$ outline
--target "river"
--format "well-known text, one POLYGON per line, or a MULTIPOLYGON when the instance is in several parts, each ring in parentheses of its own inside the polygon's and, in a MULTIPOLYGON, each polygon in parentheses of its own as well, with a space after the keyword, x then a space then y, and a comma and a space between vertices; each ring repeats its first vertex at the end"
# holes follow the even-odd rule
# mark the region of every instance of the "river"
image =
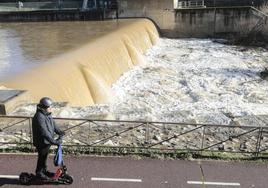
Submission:
POLYGON ((122 20, 118 21, 113 20, 109 21, 90 21, 84 22, 80 21, 74 22, 51 22, 7 23, 0 23, 0 81, 4 80, 13 75, 43 63, 52 58, 68 51, 79 47, 93 40, 126 24, 130 20, 122 20))
MULTIPOLYGON (((161 38, 155 46, 147 51, 144 56, 147 63, 135 67, 126 73, 113 85, 112 89, 116 95, 112 105, 107 104, 92 106, 84 108, 62 107, 55 109, 55 115, 62 117, 97 117, 102 118, 108 116, 115 119, 185 122, 194 122, 228 124, 233 117, 264 115, 268 115, 268 85, 266 80, 262 80, 259 73, 268 65, 268 50, 260 48, 232 46, 216 43, 209 39, 171 39, 161 38)), ((0 80, 41 63, 53 57, 78 47, 98 37, 119 27, 128 21, 124 20, 119 22, 112 21, 102 22, 64 22, 42 23, 17 23, 1 24, 0 33, 1 56, 0 61, 0 80)), ((13 114, 32 115, 35 110, 35 105, 29 105, 16 110, 13 114)))

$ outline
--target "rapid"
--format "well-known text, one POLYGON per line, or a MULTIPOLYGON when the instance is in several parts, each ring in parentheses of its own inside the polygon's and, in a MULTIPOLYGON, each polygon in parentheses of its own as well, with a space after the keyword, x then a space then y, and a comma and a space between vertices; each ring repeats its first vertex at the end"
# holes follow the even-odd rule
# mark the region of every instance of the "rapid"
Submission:
MULTIPOLYGON (((191 122, 206 123, 229 124, 232 119, 238 117, 268 115, 268 85, 266 80, 262 80, 259 73, 267 66, 268 58, 268 50, 261 48, 251 47, 233 46, 216 43, 209 39, 172 39, 160 38, 156 44, 151 48, 147 50, 143 57, 145 62, 134 67, 122 75, 112 86, 112 90, 114 93, 114 101, 110 104, 101 104, 85 107, 74 107, 58 105, 54 112, 56 116, 65 117, 104 118, 108 119, 141 120, 173 122, 191 122)), ((30 104, 14 111, 13 114, 27 115, 34 113, 35 109, 34 105, 30 104)))

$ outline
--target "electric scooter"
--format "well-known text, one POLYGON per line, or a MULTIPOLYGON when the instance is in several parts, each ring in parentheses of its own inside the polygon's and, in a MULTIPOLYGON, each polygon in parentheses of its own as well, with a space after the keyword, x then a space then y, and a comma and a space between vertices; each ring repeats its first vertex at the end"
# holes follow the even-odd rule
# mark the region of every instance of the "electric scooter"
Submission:
MULTIPOLYGON (((64 165, 63 160, 60 163, 59 167, 52 177, 48 177, 48 179, 44 180, 42 180, 34 174, 25 172, 22 172, 19 177, 19 180, 22 185, 28 185, 35 184, 33 185, 40 184, 62 184, 69 185, 73 183, 73 177, 68 174, 67 171, 67 167, 64 165)), ((62 156, 62 150, 60 150, 61 154, 62 156)))
POLYGON ((67 168, 65 165, 61 165, 61 166, 56 172, 53 177, 49 177, 48 179, 44 180, 42 180, 34 174, 25 172, 22 172, 19 177, 19 180, 22 185, 40 184, 63 184, 68 185, 73 183, 73 177, 68 174, 67 172, 67 168))

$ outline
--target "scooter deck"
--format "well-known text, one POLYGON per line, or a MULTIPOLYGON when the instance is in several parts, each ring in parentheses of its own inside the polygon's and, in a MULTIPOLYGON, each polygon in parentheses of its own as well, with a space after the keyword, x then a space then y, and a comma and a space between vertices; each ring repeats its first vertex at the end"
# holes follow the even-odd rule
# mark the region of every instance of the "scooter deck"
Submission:
POLYGON ((43 180, 45 179, 40 179, 40 178, 33 174, 25 173, 24 171, 24 180, 20 175, 20 180, 21 184, 30 185, 36 185, 53 184, 66 184, 66 182, 62 181, 59 179, 55 179, 51 178, 47 179, 43 180), (26 178, 28 179, 25 179, 26 178))

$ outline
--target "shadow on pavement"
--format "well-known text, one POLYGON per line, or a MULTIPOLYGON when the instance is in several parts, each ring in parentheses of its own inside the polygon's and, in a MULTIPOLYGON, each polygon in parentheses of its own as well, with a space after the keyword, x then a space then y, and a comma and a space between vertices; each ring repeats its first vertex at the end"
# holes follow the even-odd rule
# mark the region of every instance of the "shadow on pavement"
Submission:
POLYGON ((0 186, 7 185, 20 185, 20 183, 18 179, 12 179, 4 178, 0 178, 0 186))
MULTIPOLYGON (((17 179, 16 179, 0 178, 0 186, 9 185, 21 185, 19 180, 17 179)), ((57 182, 44 182, 36 180, 34 181, 33 181, 29 184, 32 185, 43 185, 47 184, 48 185, 59 185, 59 183, 57 182)))

